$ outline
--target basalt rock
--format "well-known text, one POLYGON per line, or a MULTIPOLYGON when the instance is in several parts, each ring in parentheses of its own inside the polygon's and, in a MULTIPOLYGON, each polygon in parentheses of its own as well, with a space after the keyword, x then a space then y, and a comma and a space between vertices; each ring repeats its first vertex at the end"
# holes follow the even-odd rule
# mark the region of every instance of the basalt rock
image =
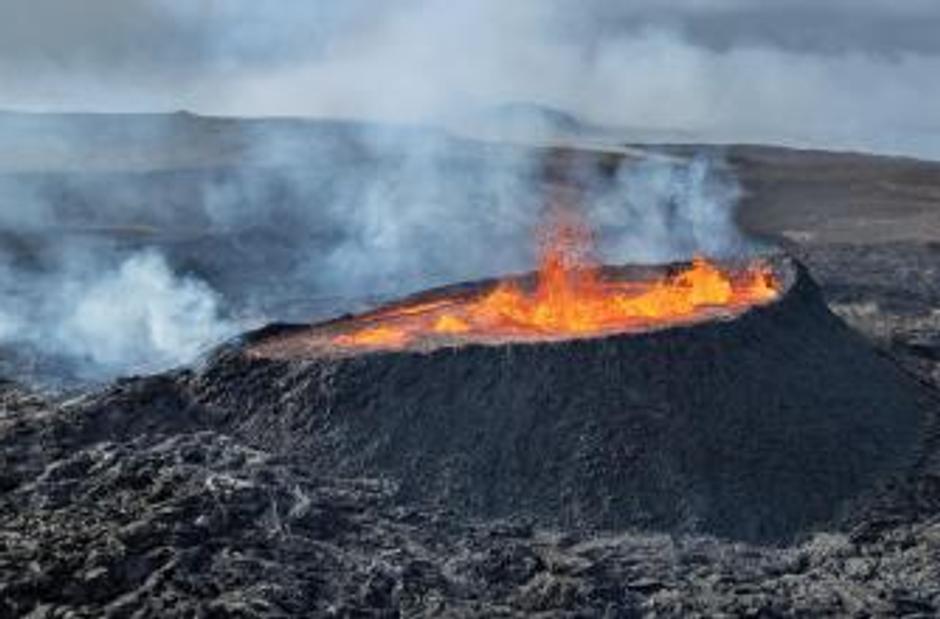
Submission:
POLYGON ((255 447, 276 451, 338 476, 385 476, 397 481, 401 501, 431 503, 463 515, 481 517, 530 516, 539 524, 586 530, 632 528, 710 533, 745 540, 780 541, 838 519, 877 484, 905 468, 914 457, 928 391, 829 312, 808 272, 795 261, 780 259, 775 267, 786 288, 779 299, 729 318, 650 331, 562 341, 464 345, 425 351, 382 351, 354 355, 272 358, 256 354, 259 344, 277 338, 301 336, 307 327, 270 327, 222 350, 196 373, 179 378, 195 412, 186 418, 244 438, 255 447))

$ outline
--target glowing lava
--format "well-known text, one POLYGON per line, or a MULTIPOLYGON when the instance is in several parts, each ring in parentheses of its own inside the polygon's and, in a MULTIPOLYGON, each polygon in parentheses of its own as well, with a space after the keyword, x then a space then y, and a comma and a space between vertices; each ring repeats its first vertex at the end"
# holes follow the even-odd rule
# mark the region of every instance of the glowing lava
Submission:
POLYGON ((759 263, 732 271, 723 269, 702 257, 695 258, 687 268, 659 279, 640 281, 627 281, 605 277, 599 265, 591 256, 591 234, 574 218, 565 214, 556 216, 543 238, 537 281, 533 289, 527 290, 517 281, 503 281, 484 293, 472 297, 458 296, 397 306, 354 319, 342 334, 332 337, 331 343, 339 348, 396 349, 433 339, 472 341, 531 340, 585 336, 621 331, 639 330, 712 316, 772 300, 778 295, 779 285, 769 266, 759 263))

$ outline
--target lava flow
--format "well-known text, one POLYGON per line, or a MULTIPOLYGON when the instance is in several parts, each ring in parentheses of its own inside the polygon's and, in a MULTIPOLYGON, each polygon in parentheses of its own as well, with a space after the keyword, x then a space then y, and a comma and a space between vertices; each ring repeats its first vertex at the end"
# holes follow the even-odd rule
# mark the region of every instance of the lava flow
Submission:
POLYGON ((399 349, 423 341, 450 339, 468 341, 531 340, 579 337, 622 331, 640 330, 713 316, 724 310, 737 310, 774 299, 778 295, 779 284, 768 264, 756 263, 737 270, 723 269, 703 257, 696 257, 689 266, 672 274, 651 280, 625 280, 607 276, 591 254, 591 236, 585 227, 569 216, 556 216, 544 236, 536 284, 528 290, 518 281, 505 280, 476 296, 458 295, 399 305, 354 319, 330 341, 333 346, 350 349, 399 349))

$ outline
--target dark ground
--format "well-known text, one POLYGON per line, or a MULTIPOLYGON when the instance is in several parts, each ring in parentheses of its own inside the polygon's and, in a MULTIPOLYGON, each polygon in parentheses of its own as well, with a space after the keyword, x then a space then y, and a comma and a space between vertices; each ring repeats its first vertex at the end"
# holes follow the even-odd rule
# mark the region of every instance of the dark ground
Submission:
MULTIPOLYGON (((707 537, 631 531, 591 535, 533 526, 524 521, 468 521, 460 514, 403 507, 394 501, 395 483, 374 479, 340 479, 272 451, 253 449, 235 437, 201 427, 171 377, 121 382, 89 397, 42 394, 9 382, 0 386, 0 617, 396 616, 400 615, 561 616, 936 616, 940 611, 940 439, 934 411, 928 410, 915 468, 844 526, 808 534, 786 547, 762 546, 707 537), (126 417, 130 402, 175 414, 174 420, 126 417), (106 430, 122 419, 130 429, 116 439, 106 430), (88 410, 106 410, 117 417, 87 418, 88 410)), ((924 383, 940 387, 940 165, 907 160, 755 147, 724 148, 748 192, 739 217, 747 231, 777 240, 808 264, 833 310, 924 383)), ((157 163, 121 157, 93 162, 100 167, 186 168, 187 151, 157 163)), ((211 140, 200 140, 198 160, 220 161, 232 146, 217 124, 210 124, 211 140)))

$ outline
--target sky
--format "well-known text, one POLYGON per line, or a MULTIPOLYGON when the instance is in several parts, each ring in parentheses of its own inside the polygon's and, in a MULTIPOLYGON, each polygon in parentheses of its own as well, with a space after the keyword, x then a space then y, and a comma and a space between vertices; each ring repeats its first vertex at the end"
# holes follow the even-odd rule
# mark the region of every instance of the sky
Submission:
POLYGON ((446 122, 507 102, 530 102, 569 111, 588 123, 644 131, 662 131, 697 140, 767 142, 940 157, 940 2, 925 0, 749 0, 329 0, 0 0, 0 109, 117 112, 186 110, 216 115, 346 117, 425 123, 446 122))

